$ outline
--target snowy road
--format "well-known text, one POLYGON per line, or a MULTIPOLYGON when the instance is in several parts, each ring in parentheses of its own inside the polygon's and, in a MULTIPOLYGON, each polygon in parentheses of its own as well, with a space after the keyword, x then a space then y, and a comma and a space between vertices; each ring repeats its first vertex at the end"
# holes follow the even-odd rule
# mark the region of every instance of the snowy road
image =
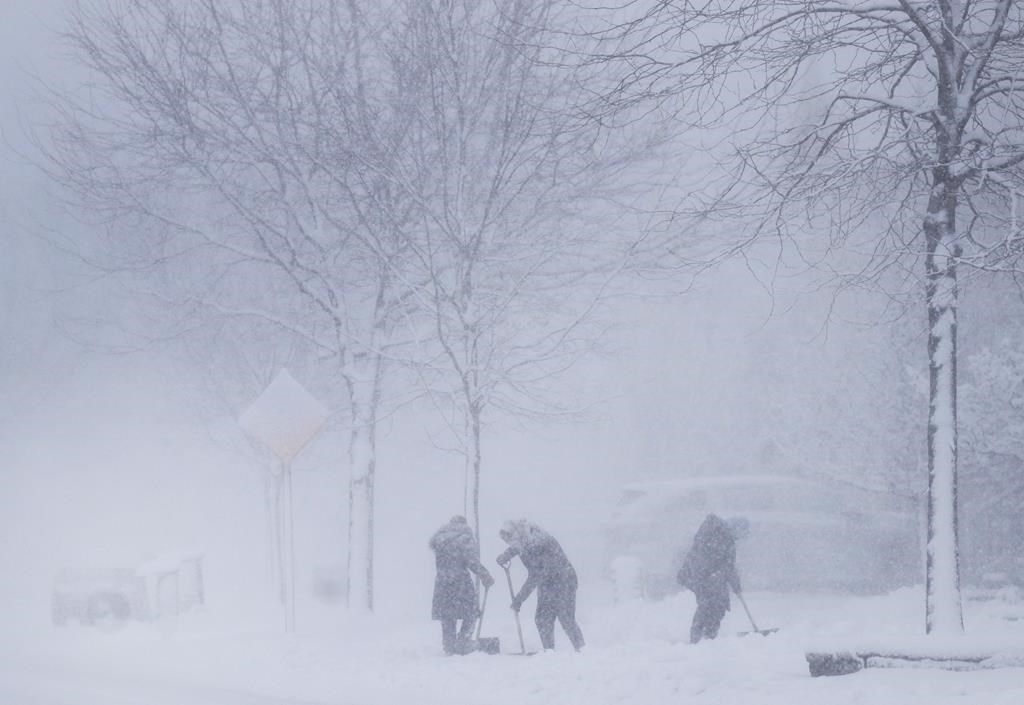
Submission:
MULTIPOLYGON (((920 626, 921 589, 915 588, 878 596, 747 594, 748 601, 764 626, 781 627, 769 637, 736 635, 750 626, 741 610, 730 612, 718 640, 688 644, 688 620, 694 608, 692 596, 683 593, 661 601, 587 607, 581 613, 590 644, 578 655, 558 636, 559 651, 527 659, 479 654, 449 659, 440 654, 437 624, 425 619, 375 617, 340 622, 327 631, 286 637, 277 632, 224 631, 201 619, 180 622, 174 631, 141 624, 110 634, 84 629, 37 631, 0 648, 0 705, 428 705, 876 705, 1018 705, 1024 702, 1024 667, 961 672, 935 669, 875 668, 836 678, 810 678, 805 657, 808 648, 880 641, 921 646, 920 626)), ((929 649, 972 649, 977 639, 987 644, 1006 642, 1005 653, 1024 653, 1024 603, 968 603, 966 617, 969 633, 954 639, 931 639, 929 649)), ((500 639, 506 653, 519 649, 512 615, 495 612, 485 629, 500 639)), ((527 648, 537 648, 537 632, 529 622, 524 629, 527 648)))
POLYGON ((44 671, 38 667, 20 666, 14 670, 6 664, 0 667, 0 702, 4 705, 350 705, 345 703, 282 698, 217 687, 168 682, 150 678, 101 676, 64 668, 49 668, 44 671))

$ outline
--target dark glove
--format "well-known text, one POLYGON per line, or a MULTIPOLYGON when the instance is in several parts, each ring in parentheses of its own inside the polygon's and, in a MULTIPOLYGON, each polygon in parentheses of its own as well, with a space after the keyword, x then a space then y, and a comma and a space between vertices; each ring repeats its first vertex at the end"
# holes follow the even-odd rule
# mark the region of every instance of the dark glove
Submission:
POLYGON ((496 560, 497 564, 503 568, 507 567, 510 563, 514 554, 511 550, 507 550, 499 555, 496 560))
POLYGON ((511 609, 516 612, 520 611, 523 602, 518 596, 513 599, 511 605, 511 609))
POLYGON ((495 581, 493 577, 489 573, 485 572, 481 575, 481 581, 485 588, 489 588, 493 585, 495 581))

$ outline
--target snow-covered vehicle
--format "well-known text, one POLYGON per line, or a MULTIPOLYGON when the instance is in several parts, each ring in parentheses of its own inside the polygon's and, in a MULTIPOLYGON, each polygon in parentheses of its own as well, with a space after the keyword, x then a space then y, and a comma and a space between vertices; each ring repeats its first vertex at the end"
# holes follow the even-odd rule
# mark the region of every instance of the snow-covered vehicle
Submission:
POLYGON ((131 618, 143 618, 146 612, 145 581, 132 571, 121 569, 104 570, 69 570, 61 572, 55 579, 51 599, 53 624, 63 626, 73 620, 86 625, 104 627, 112 626, 131 618))
POLYGON ((204 600, 201 552, 184 551, 165 554, 130 567, 67 569, 54 578, 51 603, 53 625, 62 626, 74 621, 86 625, 104 628, 115 628, 130 620, 148 621, 165 616, 176 615, 203 604, 204 600))
POLYGON ((895 495, 794 477, 753 475, 733 475, 630 483, 623 487, 619 505, 604 526, 607 562, 619 597, 660 598, 679 590, 674 578, 695 531, 709 512, 725 517, 744 516, 750 523, 750 535, 737 544, 738 565, 745 589, 788 591, 829 591, 882 592, 919 581, 922 561, 917 516, 912 503, 895 495))

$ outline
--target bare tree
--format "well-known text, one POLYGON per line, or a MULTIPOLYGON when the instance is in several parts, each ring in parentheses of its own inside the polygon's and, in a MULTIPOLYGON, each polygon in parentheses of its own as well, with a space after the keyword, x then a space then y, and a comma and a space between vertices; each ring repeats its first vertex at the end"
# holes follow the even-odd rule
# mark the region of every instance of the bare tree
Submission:
POLYGON ((509 3, 486 0, 403 0, 398 5, 407 28, 401 35, 417 58, 395 65, 403 84, 418 86, 407 153, 392 177, 416 204, 416 223, 406 232, 414 263, 408 274, 416 313, 409 317, 424 352, 413 363, 445 418, 466 465, 465 514, 479 535, 484 432, 489 417, 503 413, 512 418, 569 416, 570 407, 555 400, 557 376, 593 348, 601 329, 594 313, 611 280, 628 264, 628 240, 607 218, 599 225, 596 213, 607 212, 606 195, 622 183, 622 171, 649 156, 650 138, 609 139, 601 125, 579 122, 570 108, 582 101, 581 87, 555 65, 544 40, 564 18, 556 16, 553 0, 519 0, 509 3))
POLYGON ((66 35, 73 57, 88 71, 89 82, 75 93, 54 93, 51 102, 58 114, 42 145, 50 172, 77 197, 76 205, 103 218, 112 238, 103 248, 104 268, 144 279, 164 308, 163 326, 173 319, 175 335, 188 330, 204 315, 256 321, 308 346, 311 355, 335 371, 324 394, 344 400, 335 403, 346 411, 351 477, 349 491, 349 601, 356 610, 373 608, 373 493, 376 464, 376 424, 393 319, 401 305, 392 273, 403 247, 393 228, 397 220, 374 221, 377 204, 387 201, 389 214, 399 213, 385 182, 367 165, 389 157, 372 149, 383 142, 398 150, 405 118, 399 104, 401 89, 365 72, 377 60, 364 49, 363 34, 374 21, 354 4, 324 1, 247 3, 206 0, 183 4, 136 0, 124 3, 84 2, 73 5, 66 35))
POLYGON ((929 322, 928 509, 926 577, 926 632, 962 632, 957 531, 957 317, 960 273, 1014 268, 1022 244, 1016 201, 1024 174, 1024 104, 1020 78, 1024 50, 1024 7, 1010 0, 964 1, 825 2, 794 0, 778 2, 657 0, 641 5, 627 3, 611 16, 615 26, 595 33, 607 46, 584 60, 582 70, 598 70, 617 79, 591 114, 600 118, 653 103, 678 111, 695 127, 712 127, 735 147, 723 172, 709 166, 701 192, 707 198, 692 209, 704 219, 743 218, 739 237, 712 250, 713 259, 746 251, 753 242, 772 238, 827 266, 829 252, 842 249, 859 257, 858 267, 831 271, 838 285, 877 288, 894 277, 922 282, 929 322), (709 174, 725 174, 717 189, 709 174), (909 277, 923 265, 923 278, 909 277))
POLYGON ((601 128, 574 120, 571 77, 540 61, 539 38, 553 0, 506 4, 486 1, 361 3, 325 0, 170 4, 151 0, 121 3, 83 2, 75 5, 67 35, 72 52, 93 79, 76 94, 53 94, 58 117, 44 145, 51 173, 87 208, 110 224, 104 268, 142 280, 155 305, 151 311, 169 336, 185 335, 206 320, 250 321, 308 347, 307 358, 333 367, 333 378, 322 392, 348 413, 349 455, 349 597, 351 606, 373 609, 373 519, 376 431, 389 362, 411 363, 432 390, 443 389, 467 460, 469 507, 477 528, 483 410, 488 406, 523 412, 545 386, 591 344, 591 314, 602 287, 623 264, 623 248, 609 249, 613 228, 583 229, 604 185, 635 158, 604 150, 601 128), (402 342, 411 329, 416 346, 402 342))

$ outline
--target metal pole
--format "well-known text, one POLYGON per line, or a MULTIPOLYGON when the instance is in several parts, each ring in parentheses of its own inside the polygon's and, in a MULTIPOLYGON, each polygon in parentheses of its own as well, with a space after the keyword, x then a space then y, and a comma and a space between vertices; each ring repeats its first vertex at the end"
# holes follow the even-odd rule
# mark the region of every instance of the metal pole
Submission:
POLYGON ((290 463, 285 463, 288 496, 287 501, 288 506, 289 560, 290 585, 289 594, 289 627, 287 631, 294 632, 296 628, 296 596, 295 541, 293 502, 293 494, 292 471, 290 463))
POLYGON ((279 600, 284 611, 285 629, 288 632, 288 592, 286 570, 284 532, 286 528, 284 512, 285 510, 283 476, 273 477, 274 485, 274 504, 275 508, 274 515, 275 525, 276 571, 278 583, 279 600))

